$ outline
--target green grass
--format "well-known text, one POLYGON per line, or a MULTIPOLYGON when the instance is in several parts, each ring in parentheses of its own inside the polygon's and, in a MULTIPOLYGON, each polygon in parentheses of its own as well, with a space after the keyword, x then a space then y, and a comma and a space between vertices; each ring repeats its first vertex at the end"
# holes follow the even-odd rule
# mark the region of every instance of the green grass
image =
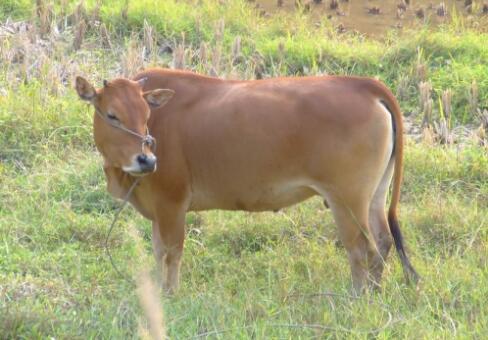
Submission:
MULTIPOLYGON (((70 84, 74 75, 85 74, 95 82, 118 75, 132 29, 140 32, 145 16, 158 32, 160 42, 185 39, 189 51, 194 53, 202 41, 215 46, 214 28, 219 18, 225 18, 222 76, 234 70, 229 64, 231 46, 236 35, 241 35, 246 63, 235 66, 235 72, 246 79, 253 76, 246 62, 259 51, 265 63, 265 75, 330 73, 378 75, 395 89, 400 78, 407 77, 407 97, 402 100, 403 111, 416 111, 418 105, 415 70, 418 60, 428 65, 428 78, 437 90, 452 88, 454 96, 454 123, 477 121, 468 114, 466 91, 473 78, 479 83, 480 109, 488 105, 488 35, 452 26, 433 31, 426 30, 383 42, 331 34, 327 23, 313 29, 302 14, 266 19, 257 17, 242 1, 228 1, 226 6, 203 0, 199 6, 177 1, 130 3, 127 22, 119 17, 123 2, 105 1, 101 9, 102 20, 109 25, 114 41, 114 51, 103 50, 92 35, 87 38, 84 50, 72 52, 69 33, 44 51, 9 37, 1 42, 4 51, 15 51, 22 47, 31 51, 24 64, 11 62, 3 53, 0 72, 0 338, 80 338, 137 338, 139 323, 146 324, 133 286, 116 275, 105 253, 104 240, 117 204, 107 193, 100 158, 93 145, 91 133, 92 110, 78 100, 70 84), (280 56, 279 43, 283 43, 286 53, 280 56), (26 74, 22 65, 32 66, 36 65, 26 74)), ((317 198, 278 213, 255 214, 218 211, 189 214, 180 290, 173 298, 161 297, 169 337, 182 340, 205 334, 216 339, 253 338, 425 338, 483 338, 488 332, 488 259, 488 151, 467 140, 454 146, 435 146, 411 142, 406 145, 405 172, 400 218, 411 258, 424 280, 418 290, 404 284, 400 263, 393 251, 389 258, 382 291, 356 299, 350 297, 350 276, 345 251, 339 244, 331 214, 317 198)), ((149 259, 151 253, 150 224, 132 209, 126 209, 108 244, 120 270, 130 276, 135 268, 155 265, 139 258, 135 241, 127 230, 134 225, 141 234, 149 259)), ((29 1, 2 3, 0 16, 30 17, 29 1)), ((171 56, 159 55, 145 64, 168 64, 171 56)), ((208 70, 197 60, 190 58, 188 68, 208 70)))
MULTIPOLYGON (((187 215, 188 233, 182 271, 182 286, 176 297, 162 299, 170 336, 183 339, 205 332, 229 330, 222 338, 321 336, 341 337, 347 334, 362 338, 377 334, 381 338, 403 337, 444 338, 456 334, 461 337, 478 337, 488 332, 486 303, 488 276, 486 253, 488 249, 487 217, 488 197, 486 166, 488 159, 482 149, 468 148, 458 153, 451 149, 430 149, 422 145, 410 145, 407 150, 406 171, 401 220, 412 259, 423 278, 419 291, 405 285, 397 257, 390 256, 382 292, 356 300, 347 297, 350 291, 349 269, 344 250, 339 246, 332 218, 318 198, 278 213, 251 214, 217 211, 187 215), (325 329, 295 328, 287 325, 321 324, 325 329), (339 296, 313 296, 325 292, 335 293, 339 296)), ((89 149, 70 148, 63 151, 43 150, 28 170, 7 164, 2 170, 2 202, 0 226, 0 280, 2 286, 0 331, 6 338, 17 336, 26 338, 51 336, 64 338, 111 337, 137 337, 137 320, 141 314, 132 286, 117 276, 104 253, 104 239, 115 207, 105 190, 99 157, 89 149)), ((133 211, 126 211, 109 243, 119 268, 128 275, 137 264, 134 241, 126 231, 129 224, 135 225, 145 239, 146 251, 150 253, 150 225, 133 211)))

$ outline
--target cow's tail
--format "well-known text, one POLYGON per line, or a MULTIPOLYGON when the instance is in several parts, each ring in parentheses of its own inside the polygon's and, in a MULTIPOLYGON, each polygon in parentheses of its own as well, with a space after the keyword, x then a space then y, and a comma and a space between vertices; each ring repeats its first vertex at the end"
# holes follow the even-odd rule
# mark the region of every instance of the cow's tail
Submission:
POLYGON ((400 258, 405 276, 407 281, 417 282, 420 277, 413 267, 407 256, 404 246, 403 238, 397 216, 397 212, 400 196, 400 189, 402 180, 403 170, 403 122, 400 107, 396 99, 386 87, 384 92, 383 90, 383 103, 391 114, 392 118, 394 134, 394 143, 392 157, 394 160, 394 170, 391 200, 388 212, 388 222, 397 252, 400 258))

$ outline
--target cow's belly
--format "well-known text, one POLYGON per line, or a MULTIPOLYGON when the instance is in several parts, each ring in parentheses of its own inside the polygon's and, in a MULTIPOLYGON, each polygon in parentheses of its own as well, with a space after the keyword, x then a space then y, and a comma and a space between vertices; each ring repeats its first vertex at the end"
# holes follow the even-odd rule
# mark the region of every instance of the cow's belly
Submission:
POLYGON ((195 190, 192 195, 192 201, 190 209, 195 211, 200 210, 219 209, 230 210, 257 211, 274 211, 300 202, 317 194, 314 190, 302 183, 286 183, 284 184, 262 185, 258 187, 240 188, 230 188, 222 186, 221 190, 195 190))

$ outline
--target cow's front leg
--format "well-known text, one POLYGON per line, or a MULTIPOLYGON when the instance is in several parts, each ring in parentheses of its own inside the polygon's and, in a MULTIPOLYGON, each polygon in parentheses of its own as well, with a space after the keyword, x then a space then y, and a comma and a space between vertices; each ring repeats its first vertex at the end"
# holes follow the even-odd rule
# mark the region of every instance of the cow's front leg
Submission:
POLYGON ((185 215, 186 211, 181 207, 169 204, 167 204, 157 212, 157 219, 153 223, 153 241, 154 253, 158 267, 158 271, 163 284, 163 288, 167 294, 171 294, 175 292, 178 287, 179 281, 179 271, 183 248, 185 233, 185 215))

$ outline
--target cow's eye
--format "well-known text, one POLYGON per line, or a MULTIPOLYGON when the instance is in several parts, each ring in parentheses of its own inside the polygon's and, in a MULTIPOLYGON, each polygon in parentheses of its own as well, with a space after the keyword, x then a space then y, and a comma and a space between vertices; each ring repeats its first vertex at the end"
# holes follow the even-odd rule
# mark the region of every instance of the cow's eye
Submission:
POLYGON ((107 117, 111 120, 117 121, 119 120, 116 116, 111 113, 107 113, 107 117))

